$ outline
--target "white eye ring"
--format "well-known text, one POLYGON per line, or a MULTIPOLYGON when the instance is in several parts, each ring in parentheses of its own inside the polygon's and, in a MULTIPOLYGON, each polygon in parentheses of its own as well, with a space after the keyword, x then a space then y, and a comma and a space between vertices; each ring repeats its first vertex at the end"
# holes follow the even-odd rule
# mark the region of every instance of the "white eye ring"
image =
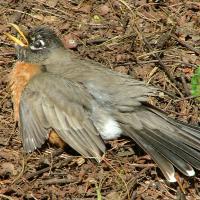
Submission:
POLYGON ((33 50, 40 50, 45 48, 45 42, 42 40, 37 40, 38 43, 40 43, 40 47, 35 47, 33 43, 33 45, 30 45, 30 49, 33 50))

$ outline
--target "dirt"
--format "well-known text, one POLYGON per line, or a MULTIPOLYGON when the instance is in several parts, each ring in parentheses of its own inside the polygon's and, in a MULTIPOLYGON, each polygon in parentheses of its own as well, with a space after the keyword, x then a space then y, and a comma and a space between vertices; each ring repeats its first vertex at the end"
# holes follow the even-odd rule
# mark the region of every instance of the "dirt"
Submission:
POLYGON ((41 0, 8 0, 0 2, 0 130, 0 199, 25 199, 34 200, 39 199, 43 200, 50 199, 97 199, 120 200, 133 199, 140 200, 163 199, 195 200, 200 198, 200 173, 196 170, 196 176, 188 178, 177 171, 177 183, 168 183, 150 157, 143 152, 134 142, 124 138, 107 143, 108 149, 103 162, 99 164, 90 159, 84 159, 68 148, 63 152, 47 144, 41 149, 29 155, 23 153, 20 134, 13 118, 13 111, 8 82, 8 75, 16 60, 15 51, 12 43, 3 32, 15 33, 8 23, 16 23, 25 31, 39 25, 46 25, 52 28, 62 38, 66 48, 70 48, 77 54, 97 61, 116 71, 127 74, 161 89, 159 96, 150 98, 149 102, 167 112, 170 116, 188 123, 196 124, 200 122, 199 110, 200 106, 197 100, 190 95, 190 81, 195 69, 200 65, 200 19, 200 1, 162 0, 110 0, 106 1, 62 0, 51 0, 47 1, 41 0))

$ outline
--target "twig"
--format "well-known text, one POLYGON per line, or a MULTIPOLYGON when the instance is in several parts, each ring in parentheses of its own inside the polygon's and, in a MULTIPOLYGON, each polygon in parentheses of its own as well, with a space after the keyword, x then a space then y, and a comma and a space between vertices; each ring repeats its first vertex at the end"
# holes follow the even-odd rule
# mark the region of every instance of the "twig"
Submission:
MULTIPOLYGON (((33 10, 38 11, 40 12, 49 14, 63 19, 66 19, 66 17, 61 16, 61 15, 54 13, 50 11, 44 10, 37 8, 32 8, 33 10)), ((69 20, 68 18, 67 20, 69 20)))
POLYGON ((9 9, 7 10, 12 11, 24 14, 29 16, 33 18, 41 21, 40 19, 26 12, 20 10, 14 9, 9 9))
POLYGON ((158 166, 155 164, 144 164, 132 163, 134 164, 130 164, 128 165, 140 168, 150 168, 158 166))
POLYGON ((51 158, 57 157, 57 156, 61 155, 64 151, 64 150, 60 148, 60 149, 53 151, 52 156, 51 154, 51 158))
POLYGON ((1 44, 6 45, 10 47, 13 47, 13 45, 9 43, 2 41, 0 41, 0 46, 1 44))
POLYGON ((53 184, 65 184, 77 182, 80 180, 70 180, 66 178, 59 179, 57 178, 51 178, 53 179, 44 180, 43 179, 42 184, 48 185, 53 184))
POLYGON ((190 92, 187 84, 184 76, 181 76, 181 79, 184 90, 186 95, 189 96, 190 94, 190 92))
POLYGON ((103 161, 110 167, 114 170, 117 175, 118 177, 119 175, 119 177, 122 181, 123 182, 125 187, 126 187, 126 197, 130 200, 130 191, 129 191, 127 183, 125 181, 121 175, 109 162, 106 158, 103 158, 103 161))
POLYGON ((25 162, 26 164, 25 159, 23 154, 22 167, 22 168, 20 172, 16 178, 12 181, 12 185, 13 184, 19 180, 23 175, 25 170, 25 162))
MULTIPOLYGON (((155 164, 154 166, 150 166, 146 167, 143 169, 134 177, 128 182, 128 189, 129 191, 134 188, 137 183, 137 179, 143 174, 147 171, 152 167, 155 167, 155 164)), ((121 199, 123 200, 127 199, 127 194, 121 199)))
POLYGON ((178 38, 178 37, 173 34, 170 35, 183 46, 194 52, 198 55, 200 55, 200 51, 192 46, 188 44, 182 40, 178 38))
MULTIPOLYGON (((163 62, 158 55, 158 54, 157 55, 156 53, 152 55, 157 59, 159 64, 161 68, 166 74, 171 81, 177 85, 177 83, 173 76, 170 74, 166 66, 163 62)), ((153 51, 153 48, 152 47, 145 37, 143 37, 143 40, 147 47, 150 51, 153 51)))
MULTIPOLYGON (((156 59, 157 59, 161 69, 164 71, 172 83, 176 84, 177 86, 178 84, 174 78, 169 72, 167 68, 163 62, 160 58, 158 54, 156 53, 153 54, 156 59)), ((153 51, 153 49, 149 42, 147 40, 141 33, 140 29, 136 23, 134 21, 134 26, 136 27, 132 29, 135 30, 140 38, 142 39, 140 40, 143 40, 147 47, 150 51, 153 51)), ((130 10, 133 16, 133 18, 136 18, 136 16, 130 7, 126 2, 123 1, 125 0, 118 0, 122 3, 130 10)), ((177 89, 180 94, 182 93, 177 89)))
POLYGON ((3 53, 0 53, 0 56, 11 56, 15 55, 15 52, 7 52, 3 53))
POLYGON ((0 194, 0 197, 10 200, 15 200, 11 197, 6 195, 0 194))
POLYGON ((181 180, 179 175, 177 173, 175 177, 178 184, 180 188, 180 192, 184 194, 186 193, 186 192, 184 188, 181 180))
MULTIPOLYGON (((40 3, 50 8, 60 12, 68 17, 76 19, 76 17, 63 10, 59 9, 60 8, 50 6, 50 5, 45 2, 42 2, 40 3)), ((37 6, 38 6, 38 3, 32 2, 32 5, 37 6)))
POLYGON ((11 133, 5 144, 6 147, 9 143, 11 139, 15 133, 17 126, 17 122, 15 120, 14 124, 14 127, 12 128, 11 133))
MULTIPOLYGON (((14 23, 18 24, 20 22, 22 14, 24 13, 20 12, 17 12, 13 15, 12 19, 12 23, 14 23)), ((19 10, 23 11, 25 9, 25 5, 22 3, 18 8, 17 6, 17 10, 19 10)))
MULTIPOLYGON (((153 60, 141 61, 137 60, 137 62, 132 61, 130 62, 121 62, 113 63, 113 64, 118 66, 119 65, 125 66, 133 64, 135 65, 136 64, 144 64, 153 63, 157 63, 160 61, 158 60, 153 60)), ((182 61, 167 59, 163 60, 165 59, 161 60, 164 62, 168 62, 179 63, 186 66, 196 67, 197 65, 191 63, 187 63, 182 61)))
POLYGON ((87 40, 86 43, 88 45, 98 44, 108 41, 106 40, 110 40, 105 38, 101 38, 99 39, 87 40))
POLYGON ((47 167, 40 170, 32 173, 25 176, 25 180, 26 178, 27 180, 39 175, 43 174, 45 172, 49 171, 50 169, 54 169, 61 165, 62 166, 66 165, 73 160, 73 157, 68 157, 68 158, 64 160, 60 163, 56 163, 52 164, 52 166, 47 167))
POLYGON ((200 96, 190 96, 182 98, 175 100, 173 101, 176 102, 187 100, 198 98, 200 97, 200 96))

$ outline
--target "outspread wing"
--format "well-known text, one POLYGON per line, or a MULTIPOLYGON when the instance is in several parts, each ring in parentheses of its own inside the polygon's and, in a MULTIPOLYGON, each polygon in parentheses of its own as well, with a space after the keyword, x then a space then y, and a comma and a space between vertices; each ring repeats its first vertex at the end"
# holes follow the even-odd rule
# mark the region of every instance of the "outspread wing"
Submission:
POLYGON ((49 73, 43 73, 38 75, 32 79, 23 91, 20 102, 20 130, 22 134, 23 145, 26 152, 31 152, 42 145, 48 137, 48 135, 51 129, 55 130, 62 139, 79 153, 86 157, 93 157, 100 161, 102 153, 105 151, 105 146, 98 132, 94 126, 92 120, 91 121, 92 105, 93 99, 82 85, 49 73))

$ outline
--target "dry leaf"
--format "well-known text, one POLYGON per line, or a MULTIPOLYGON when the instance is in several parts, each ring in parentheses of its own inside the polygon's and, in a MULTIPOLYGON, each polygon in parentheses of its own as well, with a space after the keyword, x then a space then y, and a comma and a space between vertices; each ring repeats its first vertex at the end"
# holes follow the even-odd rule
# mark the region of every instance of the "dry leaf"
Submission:
POLYGON ((2 163, 0 169, 0 176, 4 176, 8 174, 8 173, 12 175, 16 175, 17 173, 15 169, 13 164, 9 162, 4 162, 6 163, 2 163))

